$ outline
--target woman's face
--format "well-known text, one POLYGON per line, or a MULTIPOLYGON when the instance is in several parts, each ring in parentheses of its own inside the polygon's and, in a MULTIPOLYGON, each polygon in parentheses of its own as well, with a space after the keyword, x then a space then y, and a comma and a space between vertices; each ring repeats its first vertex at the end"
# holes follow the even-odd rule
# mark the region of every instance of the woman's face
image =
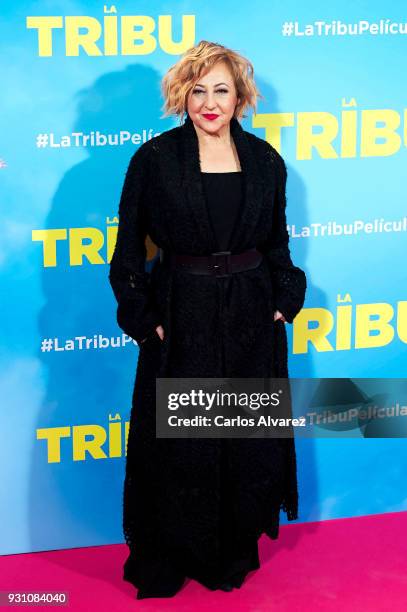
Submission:
POLYGON ((233 77, 227 65, 223 62, 219 62, 204 76, 200 77, 189 95, 187 103, 187 110, 190 117, 194 124, 209 133, 216 133, 223 127, 229 124, 234 114, 235 108, 239 101, 234 83, 233 77))

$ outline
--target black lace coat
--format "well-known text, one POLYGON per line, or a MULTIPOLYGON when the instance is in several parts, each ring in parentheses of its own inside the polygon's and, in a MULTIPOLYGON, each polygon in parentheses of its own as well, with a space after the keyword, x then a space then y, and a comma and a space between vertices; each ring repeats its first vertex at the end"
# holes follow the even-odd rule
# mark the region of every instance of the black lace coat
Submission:
POLYGON ((227 477, 231 501, 229 518, 236 547, 243 546, 265 532, 274 540, 278 537, 280 508, 286 512, 289 521, 298 518, 298 500, 295 447, 293 439, 155 439, 155 378, 159 376, 188 377, 287 377, 287 336, 284 322, 273 320, 273 311, 279 309, 290 324, 303 306, 306 287, 305 273, 293 264, 290 256, 285 209, 286 166, 280 154, 267 142, 244 130, 237 119, 232 119, 230 127, 243 172, 244 202, 229 245, 233 254, 255 246, 265 254, 260 267, 223 278, 190 274, 185 271, 170 272, 168 266, 157 259, 150 273, 146 272, 146 236, 166 252, 202 255, 217 251, 216 239, 206 205, 200 170, 198 139, 192 120, 188 116, 184 124, 169 130, 141 145, 130 160, 119 206, 119 225, 116 245, 110 266, 109 279, 118 303, 117 318, 119 326, 131 337, 141 344, 134 388, 127 451, 123 517, 124 536, 131 552, 125 571, 136 587, 147 581, 159 559, 186 564, 189 574, 208 585, 216 582, 220 549, 222 485, 220 470, 221 445, 227 449, 228 470, 227 477), (166 336, 162 342, 154 330, 160 323, 166 336))

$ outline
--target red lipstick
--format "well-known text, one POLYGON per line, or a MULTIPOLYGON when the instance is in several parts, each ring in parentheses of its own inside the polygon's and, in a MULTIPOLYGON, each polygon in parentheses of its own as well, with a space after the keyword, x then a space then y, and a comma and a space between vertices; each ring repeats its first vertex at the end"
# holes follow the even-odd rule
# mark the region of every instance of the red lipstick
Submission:
POLYGON ((211 121, 216 119, 220 115, 212 114, 203 114, 203 117, 206 119, 211 120, 211 121))

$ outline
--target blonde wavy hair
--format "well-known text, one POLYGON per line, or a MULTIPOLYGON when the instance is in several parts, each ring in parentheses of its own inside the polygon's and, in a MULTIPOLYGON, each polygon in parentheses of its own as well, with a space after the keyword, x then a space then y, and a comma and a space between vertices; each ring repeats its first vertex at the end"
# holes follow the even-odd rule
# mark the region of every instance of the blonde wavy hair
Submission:
POLYGON ((236 106, 234 117, 238 119, 248 117, 244 113, 247 108, 251 106, 256 114, 257 97, 264 98, 260 93, 254 81, 254 68, 250 61, 237 52, 222 45, 204 40, 201 40, 198 44, 188 49, 174 65, 170 67, 161 82, 161 90, 164 98, 163 113, 162 118, 172 115, 177 115, 181 121, 187 110, 187 100, 190 93, 201 77, 208 72, 217 63, 222 61, 227 64, 233 77, 237 95, 240 99, 236 106))

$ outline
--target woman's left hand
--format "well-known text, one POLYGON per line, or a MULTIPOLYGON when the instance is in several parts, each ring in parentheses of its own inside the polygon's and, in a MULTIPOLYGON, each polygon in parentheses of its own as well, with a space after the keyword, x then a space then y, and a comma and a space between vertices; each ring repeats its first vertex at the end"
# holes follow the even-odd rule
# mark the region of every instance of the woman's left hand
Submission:
POLYGON ((286 323, 286 320, 284 316, 280 311, 276 310, 274 313, 274 321, 275 321, 281 318, 282 322, 286 323))

